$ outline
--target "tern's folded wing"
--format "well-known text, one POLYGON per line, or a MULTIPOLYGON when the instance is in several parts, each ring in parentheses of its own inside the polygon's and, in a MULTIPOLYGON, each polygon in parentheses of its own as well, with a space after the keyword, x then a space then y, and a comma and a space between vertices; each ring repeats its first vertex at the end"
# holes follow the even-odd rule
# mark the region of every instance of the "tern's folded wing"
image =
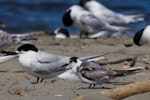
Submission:
POLYGON ((83 61, 79 69, 82 70, 86 70, 93 71, 98 70, 102 71, 106 71, 106 69, 98 64, 99 63, 87 61, 83 61))
POLYGON ((68 58, 68 57, 60 55, 50 54, 52 53, 42 52, 40 51, 35 57, 37 61, 44 64, 45 63, 49 63, 56 62, 62 59, 67 58, 68 58))
POLYGON ((59 71, 63 71, 61 70, 65 71, 66 66, 69 62, 69 59, 68 58, 64 56, 63 58, 63 56, 55 55, 43 52, 41 52, 40 55, 31 61, 31 63, 30 63, 32 71, 37 72, 44 72, 51 73, 59 71))
POLYGON ((81 23, 86 26, 93 29, 93 30, 96 29, 94 30, 99 30, 99 28, 101 28, 105 26, 107 24, 103 21, 98 19, 97 17, 90 13, 87 13, 83 14, 81 19, 81 23))
POLYGON ((91 71, 84 69, 85 70, 81 70, 80 73, 82 76, 83 77, 89 80, 100 82, 104 80, 109 78, 108 74, 106 72, 98 70, 91 70, 91 71))
POLYGON ((93 62, 83 61, 83 62, 80 67, 78 71, 80 75, 81 74, 84 78, 94 81, 101 81, 105 79, 108 79, 109 77, 106 69, 98 64, 93 62))

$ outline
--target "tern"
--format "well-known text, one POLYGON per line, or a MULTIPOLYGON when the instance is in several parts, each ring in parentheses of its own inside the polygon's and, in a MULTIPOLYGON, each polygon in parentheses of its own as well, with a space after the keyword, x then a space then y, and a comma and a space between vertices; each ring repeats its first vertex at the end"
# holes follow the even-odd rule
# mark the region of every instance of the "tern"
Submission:
POLYGON ((63 73, 57 76, 60 80, 61 79, 67 80, 80 82, 90 84, 89 87, 90 89, 92 86, 92 84, 94 89, 95 85, 104 83, 108 81, 114 77, 117 76, 122 76, 126 73, 122 72, 119 72, 111 70, 109 70, 99 65, 98 63, 90 61, 85 60, 81 60, 77 57, 74 57, 70 58, 70 63, 69 65, 73 68, 71 69, 70 69, 63 73))
POLYGON ((111 25, 103 20, 102 20, 98 18, 93 14, 90 12, 86 10, 82 7, 79 5, 74 5, 72 6, 68 9, 66 11, 63 15, 62 20, 64 25, 68 27, 71 26, 75 27, 75 28, 80 30, 81 32, 80 38, 84 33, 86 36, 87 38, 89 34, 94 34, 101 31, 105 31, 118 32, 124 32, 130 29, 125 27, 115 26, 111 25))

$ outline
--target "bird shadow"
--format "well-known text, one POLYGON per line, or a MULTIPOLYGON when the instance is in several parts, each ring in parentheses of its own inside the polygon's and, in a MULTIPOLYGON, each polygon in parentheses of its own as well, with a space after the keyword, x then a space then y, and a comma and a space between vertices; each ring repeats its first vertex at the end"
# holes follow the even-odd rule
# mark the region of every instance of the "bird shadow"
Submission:
MULTIPOLYGON (((83 89, 112 89, 114 88, 106 87, 102 86, 104 87, 91 87, 93 88, 86 87, 82 87, 78 88, 78 90, 83 89)), ((104 84, 108 84, 119 85, 126 85, 134 82, 107 82, 104 84)))
POLYGON ((126 85, 134 82, 131 82, 133 81, 129 82, 107 82, 104 84, 108 84, 119 85, 126 85))
POLYGON ((114 88, 106 87, 95 87, 91 88, 87 87, 80 87, 82 88, 78 88, 78 90, 83 89, 112 89, 114 88))

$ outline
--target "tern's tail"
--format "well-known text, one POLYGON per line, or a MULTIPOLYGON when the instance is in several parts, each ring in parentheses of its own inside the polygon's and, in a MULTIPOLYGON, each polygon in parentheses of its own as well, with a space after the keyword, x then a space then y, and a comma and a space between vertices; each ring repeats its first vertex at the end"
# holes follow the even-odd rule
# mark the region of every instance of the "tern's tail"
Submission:
POLYGON ((116 72, 113 76, 121 76, 128 75, 135 72, 140 71, 146 68, 143 66, 141 67, 135 67, 124 70, 112 70, 116 72))
POLYGON ((126 23, 133 23, 138 22, 145 21, 150 19, 149 17, 150 13, 145 13, 147 14, 142 14, 132 15, 128 15, 124 16, 124 18, 126 21, 126 23))
POLYGON ((103 61, 106 57, 106 55, 110 54, 108 53, 103 53, 105 54, 95 55, 83 57, 80 57, 81 60, 86 60, 95 62, 99 61, 103 59, 103 61))

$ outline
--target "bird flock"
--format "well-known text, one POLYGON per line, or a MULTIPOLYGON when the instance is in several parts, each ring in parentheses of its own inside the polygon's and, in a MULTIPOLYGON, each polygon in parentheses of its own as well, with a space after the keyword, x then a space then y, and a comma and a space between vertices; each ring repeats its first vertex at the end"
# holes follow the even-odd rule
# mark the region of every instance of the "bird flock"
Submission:
MULTIPOLYGON (((93 57, 71 57, 63 55, 58 55, 39 50, 36 46, 28 41, 31 37, 35 35, 35 33, 27 34, 10 34, 4 31, 0 30, 0 45, 1 51, 2 53, 6 53, 7 55, 2 58, 0 58, 0 62, 4 62, 13 58, 18 57, 21 68, 27 73, 37 78, 37 81, 32 83, 40 83, 45 79, 56 77, 60 79, 68 80, 72 81, 76 81, 89 84, 89 88, 93 87, 94 89, 95 85, 104 83, 115 77, 117 77, 121 76, 125 74, 124 72, 120 72, 113 70, 107 69, 97 63, 97 60, 94 59, 92 60, 93 57), (7 47, 19 43, 23 43, 14 53, 6 52, 2 51, 6 45, 7 47)), ((99 2, 95 0, 80 0, 79 4, 73 5, 66 10, 62 16, 62 21, 64 25, 64 26, 68 27, 72 26, 81 31, 80 36, 80 38, 84 37, 84 36, 88 38, 92 37, 92 35, 97 33, 101 34, 99 36, 103 35, 108 32, 125 32, 131 29, 129 28, 124 26, 125 24, 134 23, 138 22, 145 21, 145 16, 144 14, 132 15, 126 15, 114 12, 103 5, 99 2)), ((133 38, 133 41, 136 45, 141 46, 146 43, 150 43, 150 26, 148 26, 138 31, 133 38)), ((59 28, 54 31, 56 38, 70 38, 70 36, 69 32, 64 28, 59 29, 59 28)), ((72 36, 71 38, 79 38, 76 36, 72 36)), ((99 60, 101 56, 96 56, 99 60)))
POLYGON ((141 22, 146 20, 145 14, 130 15, 126 15, 119 13, 113 11, 109 9, 103 5, 99 2, 95 0, 80 0, 79 4, 77 5, 73 5, 67 9, 62 18, 62 20, 63 24, 67 27, 71 26, 81 31, 80 34, 80 38, 83 38, 83 36, 90 38, 89 35, 94 34, 105 31, 108 33, 110 32, 117 33, 126 33, 132 28, 125 27, 126 24, 141 22))

